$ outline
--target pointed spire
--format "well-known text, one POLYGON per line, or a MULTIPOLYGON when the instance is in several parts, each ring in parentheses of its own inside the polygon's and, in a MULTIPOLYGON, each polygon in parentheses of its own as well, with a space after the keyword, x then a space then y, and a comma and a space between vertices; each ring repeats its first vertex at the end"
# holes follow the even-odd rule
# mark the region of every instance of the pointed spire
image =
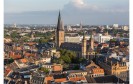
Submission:
POLYGON ((59 12, 58 21, 60 21, 61 20, 60 9, 59 12))
POLYGON ((62 21, 61 18, 60 10, 59 9, 59 13, 57 26, 57 30, 64 30, 64 26, 62 21))

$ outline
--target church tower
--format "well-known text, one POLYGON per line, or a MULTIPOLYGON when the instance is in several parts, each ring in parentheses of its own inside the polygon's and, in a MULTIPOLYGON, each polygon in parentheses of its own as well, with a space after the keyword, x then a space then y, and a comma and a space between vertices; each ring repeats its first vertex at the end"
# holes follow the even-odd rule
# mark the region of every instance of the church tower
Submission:
POLYGON ((92 34, 91 33, 90 42, 90 47, 93 51, 94 49, 94 39, 92 34))
POLYGON ((86 54, 87 52, 86 53, 87 49, 86 51, 87 47, 87 41, 85 37, 85 33, 83 36, 82 45, 82 57, 86 58, 86 54))
POLYGON ((63 42, 64 44, 64 28, 63 21, 61 19, 60 10, 59 12, 58 21, 57 25, 56 34, 56 46, 58 49, 63 42))

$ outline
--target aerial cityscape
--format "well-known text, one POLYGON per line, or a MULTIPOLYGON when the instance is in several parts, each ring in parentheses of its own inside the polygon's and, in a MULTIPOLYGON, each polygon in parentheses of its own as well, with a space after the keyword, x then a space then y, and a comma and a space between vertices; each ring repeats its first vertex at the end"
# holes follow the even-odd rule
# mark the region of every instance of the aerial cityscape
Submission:
MULTIPOLYGON (((34 21, 30 23, 23 23, 19 20, 14 20, 14 23, 10 22, 10 23, 6 20, 4 26, 4 79, 4 84, 90 84, 94 83, 98 84, 98 83, 123 84, 129 84, 129 71, 130 73, 129 66, 129 27, 128 22, 124 24, 121 22, 111 24, 103 23, 95 24, 89 24, 88 20, 75 19, 77 23, 69 23, 69 20, 70 19, 62 18, 64 14, 63 10, 57 10, 55 16, 56 14, 56 21, 54 22, 48 21, 52 23, 34 23, 34 21)), ((83 2, 84 0, 71 0, 74 2, 70 2, 69 5, 72 5, 72 3, 77 3, 75 6, 81 5, 81 7, 91 7, 83 2)), ((89 23, 95 23, 94 21, 89 23)), ((88 14, 85 18, 89 16, 88 14)))

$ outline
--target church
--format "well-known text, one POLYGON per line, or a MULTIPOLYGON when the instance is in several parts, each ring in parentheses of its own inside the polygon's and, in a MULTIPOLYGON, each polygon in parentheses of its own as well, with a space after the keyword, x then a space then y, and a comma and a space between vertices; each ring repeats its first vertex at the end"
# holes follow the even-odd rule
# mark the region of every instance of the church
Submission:
POLYGON ((94 58, 95 58, 94 43, 94 39, 92 34, 91 33, 91 37, 88 44, 87 45, 87 41, 85 33, 84 32, 82 43, 75 43, 65 42, 65 38, 64 40, 65 36, 65 33, 63 21, 62 22, 60 11, 59 13, 58 20, 56 32, 55 35, 56 33, 55 45, 56 43, 56 48, 57 50, 62 49, 70 50, 76 52, 77 57, 80 57, 78 58, 82 57, 86 59, 91 60, 94 58))

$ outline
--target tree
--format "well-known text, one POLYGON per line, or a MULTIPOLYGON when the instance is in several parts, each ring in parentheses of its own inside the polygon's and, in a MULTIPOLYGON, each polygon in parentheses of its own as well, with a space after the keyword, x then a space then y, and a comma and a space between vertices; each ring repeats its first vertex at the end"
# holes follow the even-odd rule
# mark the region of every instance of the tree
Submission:
POLYGON ((27 37, 23 37, 20 39, 24 42, 29 42, 27 41, 31 38, 27 37))
POLYGON ((72 61, 77 64, 82 63, 87 61, 85 58, 81 57, 79 58, 74 58, 76 59, 72 61))
POLYGON ((61 59, 66 63, 71 63, 71 60, 69 56, 61 56, 61 59))
POLYGON ((8 60, 9 64, 13 62, 15 61, 13 60, 15 59, 11 58, 8 60))
POLYGON ((66 52, 68 56, 72 59, 75 59, 76 57, 76 53, 69 50, 66 52))
POLYGON ((67 70, 68 68, 69 70, 69 64, 65 64, 67 63, 63 64, 63 68, 67 70))
POLYGON ((12 38, 12 42, 18 42, 20 40, 17 38, 12 38))
POLYGON ((109 40, 115 42, 117 40, 115 39, 111 39, 109 40))
POLYGON ((64 49, 60 49, 60 55, 61 55, 60 59, 64 59, 62 60, 66 63, 75 63, 76 55, 76 53, 72 51, 64 49))
POLYGON ((20 35, 15 31, 13 32, 12 32, 10 36, 12 37, 10 38, 20 38, 20 35))
POLYGON ((72 69, 75 70, 79 70, 80 67, 77 65, 72 69))
POLYGON ((52 63, 57 63, 57 59, 52 59, 52 63))
POLYGON ((64 60, 63 59, 59 59, 58 62, 60 64, 64 64, 64 60))
POLYGON ((44 71, 47 75, 49 72, 50 71, 46 68, 44 68, 44 71))
POLYGON ((10 34, 9 36, 5 30, 4 33, 4 38, 9 38, 10 36, 10 34))
POLYGON ((48 42, 48 39, 40 38, 39 41, 39 43, 44 43, 48 42))
POLYGON ((39 70, 45 72, 47 75, 49 73, 49 69, 42 67, 40 67, 39 70))
POLYGON ((117 29, 113 29, 112 31, 115 36, 118 32, 118 30, 117 29))
POLYGON ((120 37, 123 37, 123 35, 124 34, 120 33, 120 37))
POLYGON ((67 50, 65 49, 60 49, 60 52, 61 56, 65 55, 65 54, 67 50))

